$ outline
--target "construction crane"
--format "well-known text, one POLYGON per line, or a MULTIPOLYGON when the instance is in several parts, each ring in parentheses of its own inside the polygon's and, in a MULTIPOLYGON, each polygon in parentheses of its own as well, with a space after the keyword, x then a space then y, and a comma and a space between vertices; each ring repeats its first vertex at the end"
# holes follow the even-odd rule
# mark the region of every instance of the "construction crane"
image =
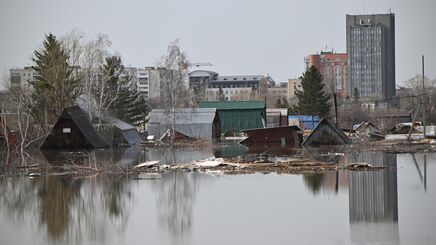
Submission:
POLYGON ((191 67, 197 67, 197 68, 201 66, 212 66, 212 64, 208 62, 202 62, 198 63, 188 63, 188 66, 191 67))

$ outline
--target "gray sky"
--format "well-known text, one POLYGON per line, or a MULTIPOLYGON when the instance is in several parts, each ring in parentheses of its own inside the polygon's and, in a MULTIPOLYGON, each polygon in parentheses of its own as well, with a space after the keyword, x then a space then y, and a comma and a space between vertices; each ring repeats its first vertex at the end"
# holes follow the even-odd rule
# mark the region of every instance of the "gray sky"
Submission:
POLYGON ((164 54, 170 41, 179 38, 181 46, 192 62, 211 62, 213 66, 203 68, 216 71, 223 75, 250 74, 269 74, 278 82, 300 76, 304 70, 304 55, 318 52, 326 47, 339 52, 345 52, 345 14, 357 14, 388 13, 390 9, 396 16, 396 75, 398 84, 421 72, 421 55, 426 55, 426 74, 431 78, 436 78, 436 4, 436 0, 321 0, 317 1, 275 0, 266 1, 254 0, 161 0, 157 1, 139 0, 118 1, 106 0, 9 0, 0 0, 0 28, 2 35, 0 42, 0 73, 4 74, 10 67, 18 67, 31 64, 30 58, 34 50, 40 47, 45 34, 51 32, 57 36, 62 35, 73 29, 77 29, 86 33, 89 38, 94 38, 97 33, 106 33, 112 42, 111 51, 121 54, 125 65, 131 65, 141 67, 155 64, 156 60, 164 54))

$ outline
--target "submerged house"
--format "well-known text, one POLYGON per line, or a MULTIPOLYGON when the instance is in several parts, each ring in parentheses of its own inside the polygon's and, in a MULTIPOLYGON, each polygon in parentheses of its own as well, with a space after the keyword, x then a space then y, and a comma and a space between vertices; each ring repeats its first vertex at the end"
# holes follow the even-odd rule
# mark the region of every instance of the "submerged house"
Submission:
POLYGON ((261 145, 279 145, 283 147, 300 147, 302 140, 302 130, 297 126, 282 126, 284 127, 265 128, 246 130, 242 131, 248 135, 248 137, 239 143, 250 146, 261 145))
POLYGON ((202 139, 206 139, 219 138, 221 135, 221 125, 220 119, 214 108, 183 108, 181 109, 175 109, 174 115, 171 111, 167 111, 163 109, 154 109, 150 112, 148 124, 148 135, 153 135, 157 138, 159 138, 171 128, 175 118, 175 131, 179 132, 179 133, 191 138, 202 139))
POLYGON ((135 126, 131 125, 124 121, 118 118, 111 116, 104 116, 103 118, 102 116, 102 121, 107 124, 113 129, 112 132, 111 137, 112 145, 116 146, 123 145, 129 145, 129 146, 138 144, 142 142, 142 138, 137 129, 135 126))
POLYGON ((348 144, 352 141, 345 135, 343 131, 335 127, 329 120, 324 118, 320 120, 318 124, 312 132, 303 142, 303 146, 318 146, 335 145, 348 144))
POLYGON ((105 148, 109 146, 98 134, 91 124, 87 114, 78 106, 73 106, 64 109, 48 135, 41 146, 42 149, 67 148, 105 148))
POLYGON ((266 106, 265 101, 203 101, 199 103, 199 108, 215 108, 221 121, 221 132, 225 134, 229 131, 239 131, 258 128, 264 128, 266 125, 266 106))
POLYGON ((385 138, 384 134, 371 122, 369 121, 367 122, 362 122, 359 124, 353 125, 353 130, 356 136, 361 139, 364 140, 378 140, 383 139, 385 138))

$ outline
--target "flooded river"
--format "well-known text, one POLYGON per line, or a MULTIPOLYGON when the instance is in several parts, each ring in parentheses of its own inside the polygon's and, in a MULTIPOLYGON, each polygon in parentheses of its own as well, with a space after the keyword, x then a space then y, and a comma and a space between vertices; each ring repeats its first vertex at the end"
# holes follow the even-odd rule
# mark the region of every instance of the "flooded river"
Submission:
MULTIPOLYGON (((342 171, 311 175, 288 175, 266 174, 236 175, 214 175, 202 173, 169 173, 147 178, 106 175, 86 178, 77 178, 69 176, 21 177, 0 177, 0 244, 313 244, 436 244, 436 181, 436 154, 385 154, 378 152, 352 154, 324 154, 343 165, 356 162, 366 162, 378 166, 387 166, 386 169, 375 171, 342 171)), ((207 149, 165 153, 157 149, 141 150, 124 149, 117 152, 93 152, 94 156, 105 157, 118 164, 131 164, 138 161, 151 160, 186 162, 215 155, 228 156, 244 153, 244 149, 232 148, 217 150, 207 149)), ((52 159, 52 155, 48 154, 47 160, 52 159)))

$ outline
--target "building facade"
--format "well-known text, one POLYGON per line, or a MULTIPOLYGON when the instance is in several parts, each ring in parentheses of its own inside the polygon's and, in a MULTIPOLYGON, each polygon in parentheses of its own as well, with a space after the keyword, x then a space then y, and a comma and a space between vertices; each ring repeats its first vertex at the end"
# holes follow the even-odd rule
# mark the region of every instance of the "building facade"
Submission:
POLYGON ((392 13, 388 14, 362 15, 346 15, 346 40, 348 59, 348 72, 347 95, 350 97, 365 97, 381 99, 390 98, 395 95, 395 15, 392 13))
POLYGON ((290 99, 295 97, 296 95, 296 91, 301 91, 302 89, 301 83, 301 79, 297 78, 295 79, 288 79, 288 85, 287 90, 288 88, 288 98, 290 99))
POLYGON ((316 67, 319 71, 323 77, 323 81, 325 85, 325 89, 327 94, 331 94, 335 93, 341 97, 346 97, 347 70, 347 54, 343 53, 325 52, 322 51, 320 54, 314 54, 308 55, 305 59, 306 69, 312 66, 316 67))
MULTIPOLYGON (((243 101, 250 100, 250 96, 252 96, 253 92, 251 88, 222 88, 225 98, 225 100, 232 101, 243 101)), ((210 101, 215 101, 219 100, 218 95, 219 88, 207 88, 205 94, 205 100, 210 101)))
POLYGON ((259 75, 247 75, 225 76, 221 76, 217 73, 213 71, 198 70, 188 73, 189 88, 197 95, 203 93, 206 100, 213 100, 220 87, 223 90, 227 100, 245 100, 252 99, 254 94, 259 94, 264 88, 265 92, 270 81, 274 81, 269 76, 259 75))
POLYGON ((24 87, 31 88, 32 86, 30 82, 35 81, 40 77, 39 73, 36 71, 30 66, 27 66, 23 68, 14 68, 9 70, 10 72, 10 85, 13 87, 24 87))

